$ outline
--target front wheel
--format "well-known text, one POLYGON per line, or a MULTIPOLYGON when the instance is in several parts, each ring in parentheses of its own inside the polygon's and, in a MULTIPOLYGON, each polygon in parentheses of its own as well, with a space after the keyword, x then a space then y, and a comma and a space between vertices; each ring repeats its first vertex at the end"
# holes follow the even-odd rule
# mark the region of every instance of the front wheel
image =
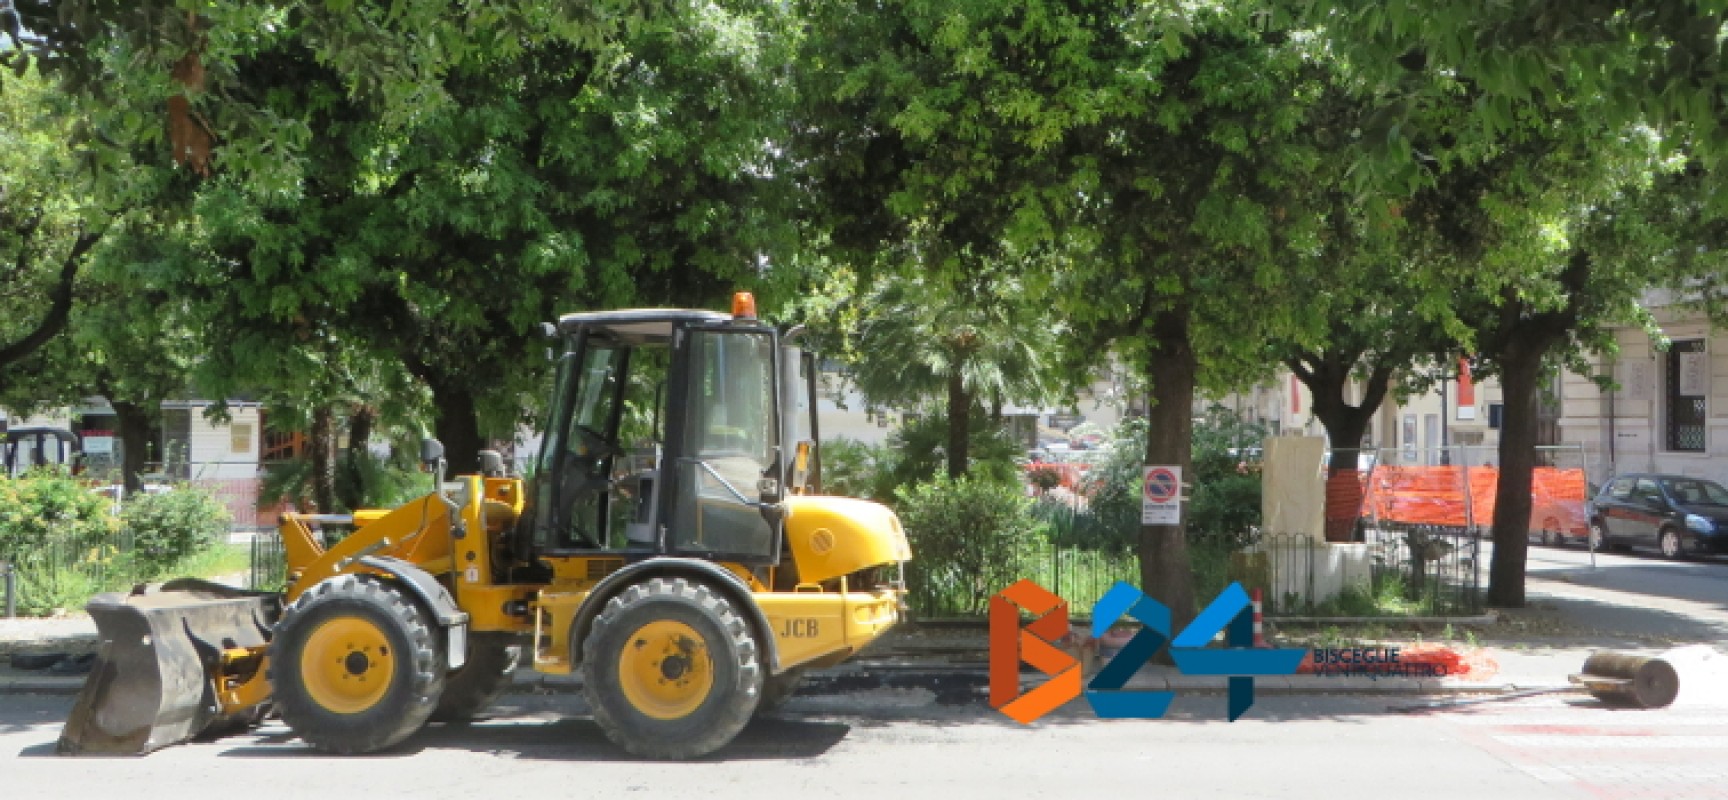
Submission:
POLYGON ((584 643, 583 692, 596 720, 609 739, 635 755, 663 759, 687 759, 703 756, 728 744, 749 721, 760 700, 763 681, 756 641, 748 624, 725 596, 708 586, 682 578, 654 578, 629 587, 605 604, 584 643))
POLYGON ((373 575, 340 575, 314 586, 285 611, 268 649, 269 674, 275 705, 284 723, 309 744, 322 751, 344 754, 368 753, 394 746, 420 729, 437 706, 445 681, 444 637, 435 630, 429 613, 394 584, 373 575))
POLYGON ((1685 554, 1683 543, 1677 531, 1672 528, 1665 528, 1660 532, 1659 545, 1663 556, 1672 560, 1677 560, 1683 558, 1685 554))

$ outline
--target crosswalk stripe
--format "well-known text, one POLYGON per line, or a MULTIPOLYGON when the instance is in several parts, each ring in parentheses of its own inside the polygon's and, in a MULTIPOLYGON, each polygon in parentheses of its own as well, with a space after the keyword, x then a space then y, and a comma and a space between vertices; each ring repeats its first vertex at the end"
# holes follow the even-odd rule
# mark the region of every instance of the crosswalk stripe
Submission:
POLYGON ((1637 764, 1615 765, 1589 764, 1528 765, 1521 768, 1524 772, 1546 782, 1581 781, 1613 781, 1668 782, 1719 781, 1728 780, 1728 768, 1703 765, 1669 764, 1637 764))
POLYGON ((1728 717, 1721 715, 1680 716, 1668 715, 1656 717, 1646 715, 1614 713, 1597 716, 1563 715, 1460 715, 1450 720, 1457 724, 1471 726, 1538 726, 1545 725, 1606 728, 1721 727, 1728 731, 1728 717))
POLYGON ((1566 735, 1537 734, 1533 735, 1497 735, 1492 738, 1501 743, 1516 747, 1545 748, 1556 749, 1569 748, 1612 749, 1720 749, 1728 746, 1728 736, 1626 736, 1566 735))

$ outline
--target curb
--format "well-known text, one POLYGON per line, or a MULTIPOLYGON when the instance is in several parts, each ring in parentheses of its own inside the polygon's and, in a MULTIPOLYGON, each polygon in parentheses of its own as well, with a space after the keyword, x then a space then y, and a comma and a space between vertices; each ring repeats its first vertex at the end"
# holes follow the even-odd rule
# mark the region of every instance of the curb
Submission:
POLYGON ((1451 617, 1321 617, 1267 616, 1263 618, 1266 625, 1273 626, 1280 624, 1318 625, 1333 624, 1389 624, 1412 625, 1460 625, 1483 626, 1498 624, 1499 614, 1493 610, 1480 615, 1451 617))

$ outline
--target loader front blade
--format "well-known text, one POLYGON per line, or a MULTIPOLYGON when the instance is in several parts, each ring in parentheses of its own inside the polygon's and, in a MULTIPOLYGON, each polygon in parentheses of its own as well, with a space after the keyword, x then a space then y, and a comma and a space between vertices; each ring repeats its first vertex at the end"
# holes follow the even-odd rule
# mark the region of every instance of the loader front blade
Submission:
POLYGON ((62 755, 140 755, 191 739, 223 719, 216 696, 224 649, 264 647, 280 611, 279 595, 243 591, 212 583, 185 579, 123 593, 101 594, 86 605, 102 640, 94 665, 59 739, 57 750, 62 755))

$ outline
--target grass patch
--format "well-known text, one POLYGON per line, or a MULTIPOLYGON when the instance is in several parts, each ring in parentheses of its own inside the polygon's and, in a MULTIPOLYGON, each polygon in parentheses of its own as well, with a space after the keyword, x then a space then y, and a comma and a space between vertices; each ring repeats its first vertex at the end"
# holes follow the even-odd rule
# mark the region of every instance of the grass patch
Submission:
POLYGON ((250 550, 247 546, 229 543, 222 543, 187 557, 177 564, 173 571, 173 577, 193 577, 209 579, 246 576, 251 566, 250 550))
POLYGON ((1281 606, 1294 612, 1282 616, 1350 617, 1379 617, 1394 618, 1433 615, 1439 605, 1433 589, 1415 593, 1409 588, 1402 575, 1389 573, 1374 578, 1370 584, 1345 587, 1338 595, 1318 604, 1305 604, 1295 595, 1286 595, 1281 606))
POLYGON ((111 550, 93 550, 73 556, 64 554, 50 561, 17 565, 17 611, 24 616, 48 616, 81 610, 95 594, 127 590, 139 583, 155 582, 178 577, 193 577, 209 579, 245 576, 250 569, 250 552, 245 546, 220 543, 182 558, 169 567, 159 569, 148 567, 124 552, 116 553, 111 550))

